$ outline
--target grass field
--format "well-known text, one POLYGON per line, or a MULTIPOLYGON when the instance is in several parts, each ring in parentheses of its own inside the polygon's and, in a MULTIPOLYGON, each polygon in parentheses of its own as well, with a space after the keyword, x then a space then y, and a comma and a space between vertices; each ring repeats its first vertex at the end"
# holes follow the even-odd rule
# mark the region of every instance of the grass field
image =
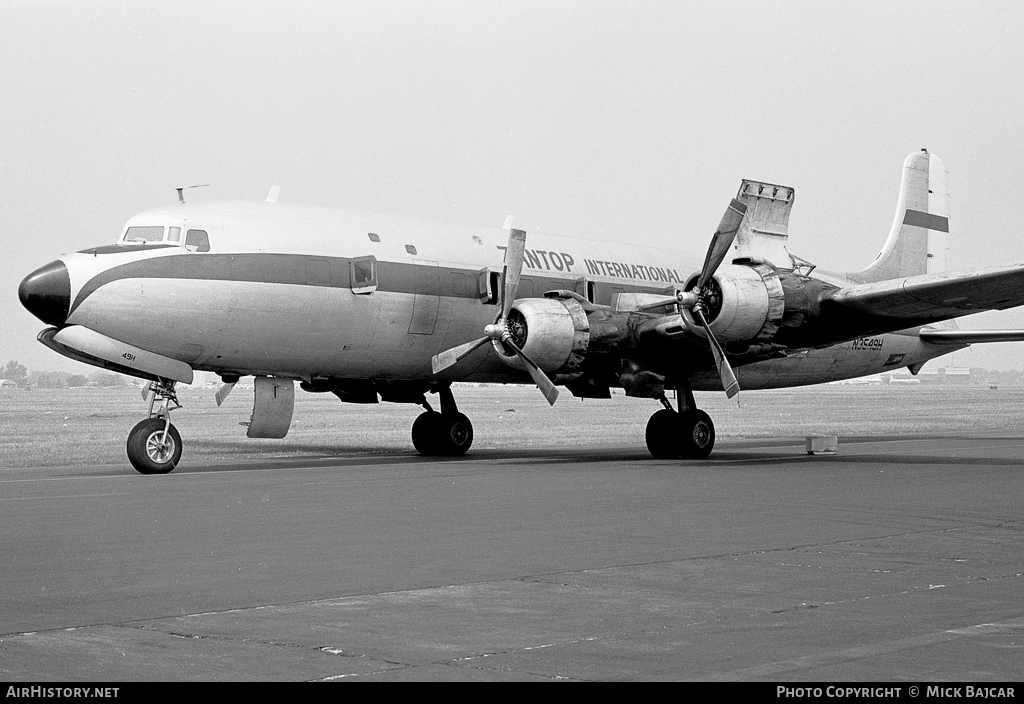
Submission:
MULTIPOLYGON (((925 386, 821 386, 797 389, 740 393, 740 406, 719 394, 697 394, 697 401, 714 419, 719 438, 768 437, 798 437, 810 434, 864 435, 1018 430, 1024 416, 1024 389, 949 388, 925 386)), ((222 408, 215 407, 212 389, 182 388, 178 395, 184 407, 171 415, 185 445, 182 461, 366 453, 411 452, 410 427, 421 408, 403 404, 356 405, 340 403, 332 394, 309 394, 297 390, 294 419, 288 437, 282 440, 251 440, 240 423, 248 420, 252 403, 252 390, 237 388, 222 408)), ((68 390, 0 390, 0 468, 97 464, 126 464, 125 445, 128 432, 147 410, 138 389, 83 388, 68 390)), ((555 407, 549 407, 535 387, 457 386, 454 391, 460 410, 472 419, 475 431, 474 448, 628 445, 643 449, 646 421, 659 406, 655 401, 614 395, 610 400, 577 400, 564 391, 555 407)), ((436 396, 427 397, 437 409, 436 396)))

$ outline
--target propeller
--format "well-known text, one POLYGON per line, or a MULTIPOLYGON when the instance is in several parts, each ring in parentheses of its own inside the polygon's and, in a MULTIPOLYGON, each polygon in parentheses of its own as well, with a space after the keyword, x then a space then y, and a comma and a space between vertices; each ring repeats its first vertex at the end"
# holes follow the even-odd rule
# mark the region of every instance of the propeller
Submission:
POLYGON ((716 293, 710 285, 714 274, 722 263, 731 248, 746 212, 746 205, 736 199, 732 199, 712 239, 701 271, 695 286, 688 291, 677 294, 676 300, 680 307, 689 309, 694 318, 704 330, 711 349, 722 384, 728 398, 733 398, 740 390, 738 382, 721 346, 715 337, 706 318, 709 299, 716 293))
POLYGON ((222 385, 215 394, 215 400, 218 407, 223 404, 223 403, 234 388, 236 382, 230 382, 222 385))
POLYGON ((239 380, 240 376, 232 374, 220 374, 223 383, 219 388, 215 394, 215 400, 218 407, 222 405, 232 391, 235 385, 239 380))
POLYGON ((519 358, 549 404, 553 405, 558 396, 558 390, 547 376, 516 343, 513 334, 509 331, 508 319, 514 303, 520 280, 524 259, 526 232, 511 228, 501 277, 502 285, 500 293, 499 312, 494 322, 484 327, 484 336, 476 340, 449 349, 432 356, 432 371, 436 374, 452 366, 486 343, 491 342, 497 352, 503 353, 501 346, 511 349, 519 358))

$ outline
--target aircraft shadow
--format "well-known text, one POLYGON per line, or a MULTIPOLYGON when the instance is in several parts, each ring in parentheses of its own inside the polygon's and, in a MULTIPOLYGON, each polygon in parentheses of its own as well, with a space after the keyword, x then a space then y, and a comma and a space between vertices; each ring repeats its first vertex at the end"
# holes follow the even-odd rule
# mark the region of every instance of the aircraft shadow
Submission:
MULTIPOLYGON (((967 466, 1007 466, 1024 465, 1024 446, 1014 442, 1023 438, 1003 436, 964 436, 963 455, 914 453, 905 451, 858 453, 852 447, 866 443, 932 440, 948 441, 951 437, 938 435, 878 436, 840 437, 837 455, 810 455, 803 451, 802 441, 794 438, 772 438, 726 441, 707 460, 668 460, 652 458, 643 446, 528 448, 486 448, 473 450, 461 457, 423 457, 412 449, 297 443, 277 444, 267 450, 267 456, 232 459, 199 458, 190 462, 187 457, 175 472, 205 472, 278 469, 333 468, 373 465, 401 465, 497 462, 511 466, 544 465, 552 468, 569 466, 621 464, 637 469, 671 466, 681 469, 711 467, 722 470, 753 465, 767 466, 798 463, 967 466), (992 442, 1021 448, 1021 452, 1008 457, 992 456, 992 442), (975 445, 982 445, 974 455, 968 454, 975 445)), ((242 442, 199 441, 194 444, 208 455, 252 454, 252 446, 242 442)))

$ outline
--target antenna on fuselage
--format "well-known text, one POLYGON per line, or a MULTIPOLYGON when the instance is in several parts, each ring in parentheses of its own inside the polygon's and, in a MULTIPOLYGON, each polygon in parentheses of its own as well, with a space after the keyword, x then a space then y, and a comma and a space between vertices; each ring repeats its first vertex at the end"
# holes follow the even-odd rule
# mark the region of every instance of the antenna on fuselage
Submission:
POLYGON ((178 187, 176 190, 178 195, 178 199, 180 204, 184 204, 183 190, 187 189, 205 187, 209 187, 211 184, 200 184, 183 187, 178 187))

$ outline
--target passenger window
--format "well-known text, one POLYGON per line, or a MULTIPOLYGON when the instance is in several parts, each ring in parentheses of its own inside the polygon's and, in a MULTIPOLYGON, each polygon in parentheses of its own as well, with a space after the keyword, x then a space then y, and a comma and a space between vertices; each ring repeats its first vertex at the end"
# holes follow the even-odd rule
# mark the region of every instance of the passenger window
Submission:
POLYGON ((208 233, 202 230, 193 230, 191 229, 187 231, 185 243, 185 250, 197 252, 210 252, 210 245, 208 233))
POLYGON ((128 228, 124 237, 123 242, 139 242, 143 243, 150 242, 161 242, 164 238, 164 226, 137 226, 128 228))
POLYGON ((517 298, 531 298, 535 296, 535 289, 534 280, 529 277, 522 277, 517 292, 517 298))
POLYGON ((371 256, 352 260, 350 264, 351 286, 353 292, 359 294, 371 294, 377 289, 377 275, 375 258, 371 256))
POLYGON ((596 290, 594 282, 585 277, 581 277, 575 281, 575 292, 585 297, 589 302, 594 303, 596 299, 596 290))
POLYGON ((307 272, 307 280, 309 284, 316 286, 328 286, 331 284, 330 275, 330 265, 329 261, 322 259, 312 259, 308 261, 307 272))
POLYGON ((489 305, 496 305, 498 300, 500 283, 500 276, 499 272, 491 271, 487 268, 478 273, 478 297, 481 303, 489 305))

